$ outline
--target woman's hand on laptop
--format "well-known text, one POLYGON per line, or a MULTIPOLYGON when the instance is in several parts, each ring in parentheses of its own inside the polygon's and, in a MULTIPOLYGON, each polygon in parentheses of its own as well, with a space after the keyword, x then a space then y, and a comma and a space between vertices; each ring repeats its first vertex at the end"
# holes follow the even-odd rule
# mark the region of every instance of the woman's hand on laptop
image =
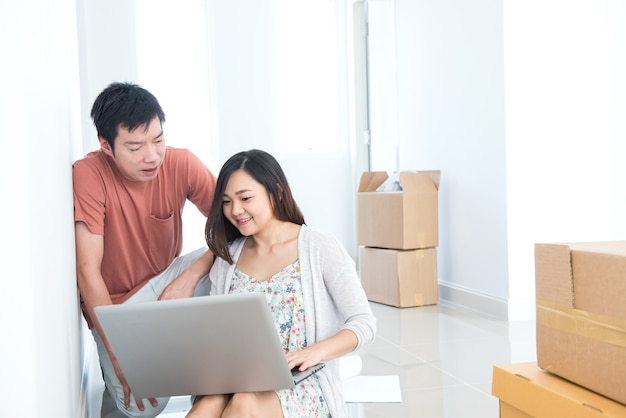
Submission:
POLYGON ((342 356, 351 352, 356 348, 358 341, 355 333, 350 330, 342 329, 333 336, 321 341, 319 341, 314 344, 299 351, 287 353, 286 355, 289 366, 292 369, 299 366, 299 370, 302 371, 319 363, 331 360, 342 356))
POLYGON ((290 370, 296 368, 301 371, 305 370, 320 363, 322 360, 320 353, 315 349, 315 345, 301 350, 287 353, 286 357, 290 370))

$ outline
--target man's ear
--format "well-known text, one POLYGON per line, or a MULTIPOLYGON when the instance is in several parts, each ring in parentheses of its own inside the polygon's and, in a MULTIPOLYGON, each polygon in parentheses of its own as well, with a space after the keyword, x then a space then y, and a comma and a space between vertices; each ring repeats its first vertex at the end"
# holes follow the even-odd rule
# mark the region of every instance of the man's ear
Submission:
POLYGON ((114 154, 113 150, 107 140, 100 136, 98 136, 98 139, 100 143, 101 150, 107 155, 113 158, 115 157, 114 154))

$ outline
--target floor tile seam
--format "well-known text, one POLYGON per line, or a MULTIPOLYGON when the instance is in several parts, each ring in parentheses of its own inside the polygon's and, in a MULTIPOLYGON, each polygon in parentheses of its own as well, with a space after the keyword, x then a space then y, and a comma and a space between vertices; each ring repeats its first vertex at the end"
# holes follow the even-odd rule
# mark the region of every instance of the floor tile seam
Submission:
POLYGON ((403 347, 419 345, 430 345, 439 343, 443 343, 447 344, 452 343, 458 343, 474 341, 479 341, 483 340, 488 341, 498 340, 502 340, 511 341, 504 338, 469 338, 447 339, 416 340, 412 341, 404 342, 395 341, 386 337, 379 337, 381 338, 385 338, 385 341, 394 346, 399 347, 403 347))
MULTIPOLYGON (((420 345, 437 344, 435 343, 443 344, 462 343, 476 341, 474 342, 483 341, 499 341, 514 342, 508 338, 500 337, 485 337, 483 338, 469 338, 447 339, 442 339, 431 341, 422 341, 406 343, 396 343, 389 340, 391 344, 393 344, 399 347, 408 347, 420 345)), ((533 342, 533 339, 519 339, 521 340, 516 339, 515 342, 533 342)))
MULTIPOLYGON (((381 356, 374 354, 370 353, 366 354, 371 358, 376 359, 385 363, 390 364, 394 367, 406 367, 406 365, 402 365, 391 363, 388 357, 386 356, 381 356)), ((427 363, 427 360, 414 354, 407 352, 404 353, 408 354, 412 359, 416 360, 416 364, 422 365, 427 363)), ((367 361, 366 359, 363 360, 367 361)))
MULTIPOLYGON (((480 384, 482 382, 471 382, 461 377, 451 373, 445 370, 434 362, 432 361, 427 361, 426 364, 438 370, 442 373, 460 382, 464 385, 466 385, 471 386, 476 384, 480 384)), ((438 364, 441 361, 437 361, 438 364)))
MULTIPOLYGON (((393 341, 383 336, 378 336, 375 338, 379 338, 385 342, 388 343, 390 347, 398 349, 402 351, 404 351, 408 354, 415 356, 414 354, 407 351, 400 345, 393 341)), ((365 349, 365 353, 368 353, 367 348, 365 349)))
POLYGON ((427 360, 420 356, 407 350, 402 346, 398 345, 397 344, 393 342, 388 340, 389 344, 394 348, 398 349, 398 350, 403 352, 413 358, 415 358, 427 364, 427 360))
POLYGON ((411 387, 405 387, 401 388, 401 393, 410 392, 421 392, 446 388, 463 387, 470 387, 471 385, 464 383, 460 383, 456 384, 445 384, 429 386, 411 387))
POLYGON ((481 388, 481 387, 476 384, 472 384, 468 385, 470 386, 474 389, 484 394, 486 394, 492 396, 493 396, 490 389, 488 392, 487 392, 481 388))
POLYGON ((449 309, 454 312, 494 322, 495 323, 508 323, 509 321, 487 314, 478 310, 474 309, 458 304, 448 301, 440 301, 439 306, 445 309, 449 309))
POLYGON ((449 345, 456 344, 474 342, 506 342, 510 344, 513 343, 517 344, 524 343, 533 343, 536 341, 532 339, 524 340, 511 340, 504 338, 458 338, 460 339, 440 340, 435 340, 430 342, 426 341, 421 341, 406 343, 396 343, 390 342, 394 345, 399 348, 407 349, 414 348, 419 348, 420 345, 424 346, 438 344, 442 347, 449 345))

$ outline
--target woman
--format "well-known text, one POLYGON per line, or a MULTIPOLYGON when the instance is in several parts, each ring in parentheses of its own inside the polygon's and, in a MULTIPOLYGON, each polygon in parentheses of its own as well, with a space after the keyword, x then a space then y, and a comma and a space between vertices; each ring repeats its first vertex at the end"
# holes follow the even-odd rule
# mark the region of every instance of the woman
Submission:
POLYGON ((304 218, 294 199, 283 171, 274 157, 264 151, 252 150, 233 155, 223 166, 218 177, 214 201, 207 220, 206 240, 216 259, 210 274, 213 294, 241 292, 265 292, 290 367, 304 370, 323 361, 327 366, 292 389, 263 392, 198 396, 187 417, 228 417, 235 416, 286 417, 328 417, 339 418, 347 415, 339 378, 337 358, 364 347, 374 339, 376 322, 356 272, 353 261, 338 241, 330 235, 312 230, 305 225, 304 218))

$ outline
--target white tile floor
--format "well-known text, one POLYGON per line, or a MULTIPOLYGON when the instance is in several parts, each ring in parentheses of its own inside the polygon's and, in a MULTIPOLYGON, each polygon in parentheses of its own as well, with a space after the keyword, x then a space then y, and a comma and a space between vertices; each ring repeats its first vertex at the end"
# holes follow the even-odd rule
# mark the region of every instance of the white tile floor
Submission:
POLYGON ((486 317, 442 302, 440 304, 426 307, 400 309, 372 303, 373 310, 378 320, 378 337, 363 356, 363 366, 362 375, 399 375, 403 402, 399 404, 362 404, 363 417, 370 418, 386 417, 463 418, 495 418, 499 417, 498 400, 491 395, 492 365, 536 360, 534 321, 515 322, 511 323, 486 317))
MULTIPOLYGON (((372 303, 372 307, 378 322, 378 334, 374 343, 362 354, 363 364, 361 375, 399 375, 403 403, 382 403, 352 404, 351 408, 356 418, 404 418, 413 417, 436 418, 495 418, 499 416, 497 399, 491 395, 492 365, 532 361, 536 360, 534 321, 510 322, 489 318, 440 301, 438 305, 403 309, 372 303)), ((165 418, 183 418, 188 407, 188 398, 174 398, 161 416, 165 418)))

